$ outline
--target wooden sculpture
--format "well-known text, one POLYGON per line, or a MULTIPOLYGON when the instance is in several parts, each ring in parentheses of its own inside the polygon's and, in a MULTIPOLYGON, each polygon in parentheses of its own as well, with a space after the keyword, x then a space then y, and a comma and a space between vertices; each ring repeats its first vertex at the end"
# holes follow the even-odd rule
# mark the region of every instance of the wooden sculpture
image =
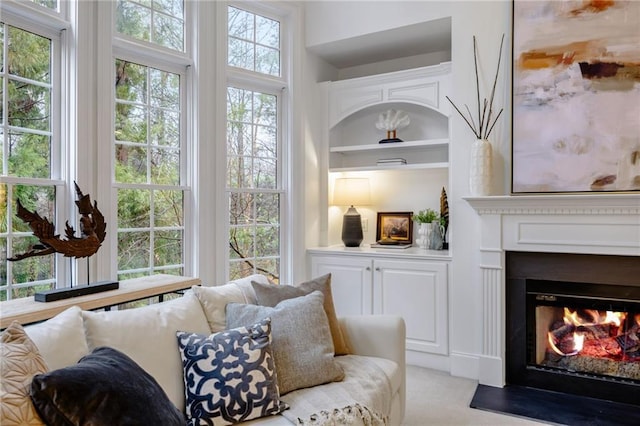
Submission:
POLYGON ((97 206, 97 202, 91 203, 90 195, 84 195, 76 183, 74 183, 78 199, 75 203, 80 214, 80 237, 75 236, 75 229, 66 222, 65 239, 55 234, 55 226, 47 219, 42 217, 36 212, 32 212, 23 207, 19 200, 17 206, 17 216, 28 224, 34 234, 39 240, 39 244, 34 244, 24 253, 7 259, 11 261, 18 261, 29 257, 40 256, 56 253, 62 254, 66 257, 82 258, 91 256, 97 252, 106 236, 106 224, 103 216, 97 206))

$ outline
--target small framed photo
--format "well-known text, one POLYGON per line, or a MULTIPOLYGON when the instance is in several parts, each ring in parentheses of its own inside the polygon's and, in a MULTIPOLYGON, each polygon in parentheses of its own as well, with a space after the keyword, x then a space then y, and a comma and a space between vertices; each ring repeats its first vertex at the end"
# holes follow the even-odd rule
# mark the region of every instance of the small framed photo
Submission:
POLYGON ((411 244, 413 240, 412 212, 377 212, 377 221, 376 242, 381 243, 411 244))

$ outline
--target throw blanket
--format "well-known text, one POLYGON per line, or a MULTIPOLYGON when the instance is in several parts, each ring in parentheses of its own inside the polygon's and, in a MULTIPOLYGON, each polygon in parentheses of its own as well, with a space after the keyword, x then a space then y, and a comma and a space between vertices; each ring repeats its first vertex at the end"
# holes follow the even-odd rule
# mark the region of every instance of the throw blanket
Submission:
POLYGON ((294 424, 302 426, 323 426, 346 425, 371 426, 385 426, 388 422, 387 414, 390 408, 392 393, 391 383, 382 369, 367 357, 355 355, 335 357, 335 359, 345 371, 345 379, 340 382, 334 382, 319 386, 293 391, 280 398, 292 408, 281 413, 286 418, 294 424))

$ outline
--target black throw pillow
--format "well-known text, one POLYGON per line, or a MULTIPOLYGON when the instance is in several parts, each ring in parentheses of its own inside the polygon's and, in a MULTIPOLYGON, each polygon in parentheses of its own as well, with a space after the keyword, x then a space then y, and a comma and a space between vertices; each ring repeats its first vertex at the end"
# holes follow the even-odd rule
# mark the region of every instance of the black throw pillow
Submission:
POLYGON ((32 382, 30 394, 37 412, 47 425, 87 425, 98 426, 129 425, 157 425, 170 426, 187 424, 183 414, 174 406, 156 380, 125 354, 110 347, 100 347, 81 359, 74 365, 47 373, 35 376, 32 382))

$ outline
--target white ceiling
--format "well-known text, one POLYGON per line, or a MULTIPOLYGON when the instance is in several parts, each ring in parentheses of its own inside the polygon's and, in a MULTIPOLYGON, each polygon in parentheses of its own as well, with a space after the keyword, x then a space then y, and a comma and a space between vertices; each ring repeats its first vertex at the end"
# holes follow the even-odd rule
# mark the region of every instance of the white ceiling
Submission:
POLYGON ((451 18, 446 18, 440 19, 387 30, 352 38, 310 47, 308 50, 322 58, 329 63, 339 69, 424 54, 451 50, 451 18))

